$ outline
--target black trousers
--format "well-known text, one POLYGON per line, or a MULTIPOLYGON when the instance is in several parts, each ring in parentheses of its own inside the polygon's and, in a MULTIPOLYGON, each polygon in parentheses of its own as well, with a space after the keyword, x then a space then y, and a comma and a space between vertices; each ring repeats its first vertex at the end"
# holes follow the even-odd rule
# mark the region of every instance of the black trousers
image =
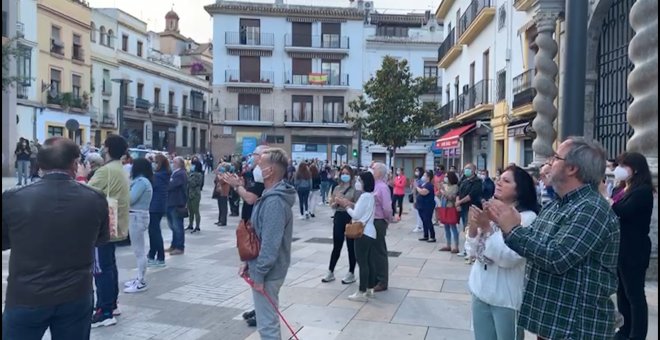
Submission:
POLYGON ((395 206, 398 206, 399 210, 398 212, 398 216, 401 217, 402 215, 403 205, 404 195, 393 195, 393 203, 392 201, 393 209, 393 215, 391 216, 395 216, 396 212, 397 211, 395 206))
POLYGON ((345 238, 345 228, 346 224, 350 223, 352 219, 348 213, 344 211, 336 211, 334 215, 333 224, 333 248, 329 266, 329 270, 333 272, 340 257, 342 248, 345 240, 346 242, 349 258, 349 272, 354 273, 356 262, 354 239, 349 239, 345 238))
POLYGON ((238 216, 239 214, 239 209, 240 197, 237 192, 233 190, 233 187, 230 191, 228 198, 230 209, 231 215, 234 216, 238 216))
POLYGON ((228 198, 225 196, 219 196, 217 199, 217 203, 219 212, 218 223, 222 225, 226 225, 227 224, 228 204, 228 198))
POLYGON ((619 281, 617 293, 617 306, 624 319, 624 324, 618 332, 630 339, 637 340, 642 340, 646 339, 648 328, 648 308, 644 289, 646 272, 646 266, 642 265, 634 266, 627 265, 625 266, 619 265, 618 270, 618 275, 619 281))

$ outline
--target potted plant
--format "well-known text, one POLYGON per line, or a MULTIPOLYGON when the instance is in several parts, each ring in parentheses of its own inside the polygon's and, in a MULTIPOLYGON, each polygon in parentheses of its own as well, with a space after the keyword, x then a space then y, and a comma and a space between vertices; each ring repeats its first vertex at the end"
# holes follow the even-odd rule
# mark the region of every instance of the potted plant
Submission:
POLYGON ((70 92, 66 92, 68 93, 63 93, 61 94, 59 103, 63 110, 68 111, 74 103, 74 98, 72 93, 70 92))

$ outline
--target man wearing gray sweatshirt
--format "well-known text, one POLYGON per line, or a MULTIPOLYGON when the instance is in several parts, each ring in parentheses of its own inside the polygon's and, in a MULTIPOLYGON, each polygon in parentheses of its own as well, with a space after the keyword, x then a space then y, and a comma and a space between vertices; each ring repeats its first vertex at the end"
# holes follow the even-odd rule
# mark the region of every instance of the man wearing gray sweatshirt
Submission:
POLYGON ((284 281, 290 264, 293 221, 292 207, 295 201, 296 190, 283 180, 287 173, 288 159, 286 152, 278 148, 269 148, 262 154, 260 164, 254 168, 255 177, 262 177, 265 188, 262 197, 257 201, 252 213, 251 222, 261 243, 259 256, 243 265, 240 271, 242 275, 247 270, 250 277, 254 282, 253 293, 258 330, 262 340, 277 340, 281 339, 280 325, 277 313, 264 294, 268 295, 277 306, 279 302, 279 291, 284 281))

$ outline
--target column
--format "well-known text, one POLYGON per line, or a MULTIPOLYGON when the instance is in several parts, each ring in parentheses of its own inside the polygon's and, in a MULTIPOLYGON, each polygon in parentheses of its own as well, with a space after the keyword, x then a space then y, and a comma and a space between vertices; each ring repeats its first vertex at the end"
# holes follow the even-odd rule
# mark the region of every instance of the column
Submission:
MULTIPOLYGON (((654 185, 657 190, 658 170, 658 135, 657 131, 658 117, 658 98, 656 94, 658 89, 658 0, 638 0, 632 7, 629 18, 631 26, 636 33, 629 45, 629 57, 635 66, 628 79, 628 89, 633 98, 633 102, 629 106, 627 114, 628 123, 633 127, 634 133, 627 144, 627 150, 641 153, 647 158, 653 178, 654 185)), ((647 276, 657 278, 658 265, 657 261, 658 251, 657 245, 658 235, 658 207, 656 194, 654 205, 654 211, 651 222, 651 239, 653 243, 651 258, 651 264, 647 276)))
POLYGON ((532 145, 535 156, 531 167, 540 168, 554 153, 553 145, 557 134, 553 124, 557 116, 557 109, 554 103, 558 93, 556 82, 556 77, 558 73, 558 66, 554 59, 557 54, 558 46, 553 36, 559 11, 543 8, 541 2, 534 17, 537 27, 538 34, 535 40, 539 50, 535 57, 536 73, 531 85, 536 89, 536 94, 533 100, 533 107, 537 114, 531 125, 537 134, 532 145))

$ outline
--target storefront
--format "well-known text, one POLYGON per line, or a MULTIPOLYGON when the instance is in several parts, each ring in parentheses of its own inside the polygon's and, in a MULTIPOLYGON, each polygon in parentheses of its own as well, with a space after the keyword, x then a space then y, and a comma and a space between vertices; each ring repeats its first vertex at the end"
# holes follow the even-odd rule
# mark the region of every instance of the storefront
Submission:
POLYGON ((442 150, 439 164, 443 164, 447 168, 454 166, 458 169, 462 168, 465 163, 470 162, 472 151, 472 139, 467 140, 467 142, 464 141, 464 136, 476 129, 476 123, 475 122, 452 129, 436 141, 436 148, 442 150), (466 158, 462 158, 462 150, 470 150, 470 155, 466 158))
POLYGON ((507 130, 508 140, 508 163, 514 163, 522 167, 527 167, 534 161, 534 153, 532 148, 533 136, 531 129, 531 122, 519 122, 514 125, 509 126, 507 130))
POLYGON ((89 116, 81 114, 66 113, 66 112, 45 109, 36 115, 37 137, 40 141, 43 141, 50 137, 57 136, 61 136, 69 138, 73 140, 79 145, 83 145, 91 141, 90 137, 91 129, 91 119, 89 116), (71 122, 73 121, 77 122, 78 129, 74 130, 70 130, 67 126, 67 122, 71 122))

